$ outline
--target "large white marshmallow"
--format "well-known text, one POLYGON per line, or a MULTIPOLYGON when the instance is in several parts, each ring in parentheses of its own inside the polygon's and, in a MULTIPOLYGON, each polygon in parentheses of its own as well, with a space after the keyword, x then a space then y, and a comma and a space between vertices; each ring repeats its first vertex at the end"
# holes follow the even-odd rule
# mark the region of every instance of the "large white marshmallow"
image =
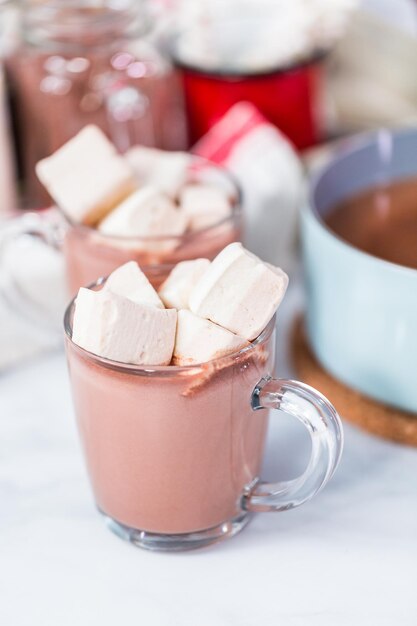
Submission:
POLYGON ((191 365, 205 362, 237 352, 249 345, 249 343, 246 339, 231 332, 206 319, 199 317, 187 310, 178 310, 177 329, 174 351, 173 360, 174 365, 191 365))
POLYGON ((182 235, 187 228, 188 218, 173 203, 169 198, 152 187, 143 187, 135 192, 117 207, 99 224, 98 229, 102 233, 115 236, 145 238, 136 242, 134 247, 138 250, 163 251, 173 249, 179 244, 175 237, 182 235), (154 239, 146 241, 146 238, 155 238, 163 237, 163 240, 154 239))
POLYGON ((191 292, 189 299, 190 310, 197 315, 208 319, 249 340, 255 339, 261 332, 272 318, 283 298, 288 284, 288 277, 280 268, 276 268, 263 262, 253 254, 243 248, 242 244, 234 242, 223 249, 210 265, 191 292))
POLYGON ((155 306, 159 308, 164 308, 164 304, 161 300, 144 273, 141 270, 135 261, 129 261, 112 272, 108 277, 102 289, 125 297, 135 302, 155 306))
POLYGON ((118 155, 114 147, 98 127, 89 125, 49 157, 38 162, 36 166, 36 174, 53 199, 73 221, 94 225, 137 187, 132 170, 124 158, 118 155))
POLYGON ((189 297, 192 290, 200 278, 210 265, 210 260, 202 258, 200 259, 190 260, 181 262, 176 265, 159 289, 158 293, 163 302, 167 307, 179 309, 187 309, 189 306, 189 297))
POLYGON ((78 345, 92 353, 118 362, 142 365, 166 365, 170 363, 175 340, 177 313, 174 309, 160 309, 156 307, 138 303, 106 290, 97 291, 81 288, 78 293, 75 305, 72 340, 78 345))
POLYGON ((173 152, 160 150, 143 146, 136 146, 125 152, 125 157, 130 166, 136 174, 137 180, 141 185, 150 185, 157 188, 175 199, 181 187, 186 183, 189 164, 191 159, 190 155, 184 152, 173 152))
POLYGON ((180 194, 180 206, 189 218, 189 227, 193 230, 197 230, 202 229, 217 223, 226 218, 231 214, 231 205, 224 189, 211 185, 195 184, 185 185, 180 194))

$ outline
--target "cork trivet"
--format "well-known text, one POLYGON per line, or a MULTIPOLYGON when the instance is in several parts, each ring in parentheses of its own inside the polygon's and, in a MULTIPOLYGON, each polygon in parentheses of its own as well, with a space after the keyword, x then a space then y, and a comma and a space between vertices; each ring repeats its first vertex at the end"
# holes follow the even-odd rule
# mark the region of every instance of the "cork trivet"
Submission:
POLYGON ((300 380, 316 388, 324 394, 334 405, 343 418, 378 436, 408 445, 417 446, 417 415, 407 413, 372 400, 349 388, 329 375, 316 360, 312 353, 307 341, 302 318, 298 318, 294 324, 291 336, 291 354, 294 367, 300 380))

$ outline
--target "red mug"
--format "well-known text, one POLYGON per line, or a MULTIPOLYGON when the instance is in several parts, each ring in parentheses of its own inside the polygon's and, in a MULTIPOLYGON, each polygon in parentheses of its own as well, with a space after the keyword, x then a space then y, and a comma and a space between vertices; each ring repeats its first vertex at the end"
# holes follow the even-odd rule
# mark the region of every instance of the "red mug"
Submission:
POLYGON ((193 65, 178 58, 173 58, 182 76, 187 114, 189 141, 191 145, 204 135, 235 103, 242 101, 248 101, 255 105, 265 118, 281 130, 294 144, 297 148, 302 149, 312 146, 320 140, 321 130, 321 91, 323 68, 323 54, 318 54, 302 62, 289 66, 256 73, 225 72, 221 70, 207 70, 193 65))

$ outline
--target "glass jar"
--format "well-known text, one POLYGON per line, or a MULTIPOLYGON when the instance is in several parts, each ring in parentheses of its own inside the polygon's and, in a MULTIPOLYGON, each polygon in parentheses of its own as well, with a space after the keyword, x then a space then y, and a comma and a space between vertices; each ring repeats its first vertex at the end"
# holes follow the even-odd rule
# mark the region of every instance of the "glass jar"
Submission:
POLYGON ((87 124, 96 124, 105 132, 121 152, 138 143, 166 149, 182 149, 185 144, 182 103, 176 75, 152 38, 152 24, 145 2, 138 0, 50 0, 43 1, 27 0, 23 2, 20 22, 21 43, 8 62, 8 75, 13 101, 19 163, 26 205, 32 207, 45 205, 49 201, 36 178, 35 165, 40 159, 51 154, 87 124))

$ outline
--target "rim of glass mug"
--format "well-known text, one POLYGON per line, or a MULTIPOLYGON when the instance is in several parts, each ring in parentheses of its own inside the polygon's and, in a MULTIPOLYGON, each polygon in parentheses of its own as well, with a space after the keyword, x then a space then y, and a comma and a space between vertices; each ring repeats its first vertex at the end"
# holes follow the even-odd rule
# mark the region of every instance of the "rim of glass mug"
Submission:
MULTIPOLYGON (((202 367, 206 367, 210 364, 216 367, 228 363, 239 360, 244 355, 249 355, 257 347, 267 342, 271 336, 275 328, 276 318, 276 313, 257 338, 251 342, 244 348, 236 352, 229 354, 204 362, 191 365, 182 366, 174 365, 141 365, 129 364, 99 356, 83 348, 74 342, 72 338, 72 324, 75 307, 76 295, 68 305, 64 315, 64 328, 66 336, 69 340, 77 352, 107 368, 131 374, 142 375, 148 376, 154 374, 167 375, 184 372, 188 374, 194 370, 199 371, 202 367)), ((101 278, 88 286, 89 289, 99 290, 105 283, 108 278, 101 278)))
MULTIPOLYGON (((306 213, 311 213, 322 229, 332 238, 338 241, 343 247, 375 264, 386 266, 389 270, 417 277, 417 269, 398 264, 375 256, 354 246, 333 231, 325 222, 318 207, 317 195, 326 177, 331 175, 332 170, 361 149, 365 149, 378 144, 378 138, 384 131, 398 138, 404 135, 414 135, 417 148, 417 129, 407 129, 387 129, 367 131, 342 140, 330 151, 329 160, 313 174, 309 187, 308 200, 303 206, 302 210, 306 213)), ((392 177, 391 181, 401 180, 402 177, 392 177)), ((362 189, 370 188, 374 186, 372 182, 362 189)), ((417 177, 417 165, 414 172, 417 177)), ((404 178, 409 177, 405 173, 404 178)))
MULTIPOLYGON (((145 236, 140 236, 136 235, 128 236, 115 235, 103 233, 94 226, 90 226, 74 220, 68 215, 58 206, 54 205, 66 222, 72 228, 85 233, 93 233, 104 240, 112 240, 122 242, 152 242, 177 241, 178 245, 175 247, 174 252, 179 248, 182 242, 188 242, 202 235, 210 233, 214 231, 220 226, 229 222, 239 224, 241 222, 243 214, 243 191, 235 176, 225 168, 208 160, 192 154, 192 164, 197 166, 196 172, 198 173, 200 167, 205 167, 219 174, 230 184, 230 188, 233 192, 233 202, 230 214, 214 223, 199 229, 187 232, 181 235, 145 236)), ((200 182, 198 178, 194 181, 190 181, 191 184, 200 182)))

